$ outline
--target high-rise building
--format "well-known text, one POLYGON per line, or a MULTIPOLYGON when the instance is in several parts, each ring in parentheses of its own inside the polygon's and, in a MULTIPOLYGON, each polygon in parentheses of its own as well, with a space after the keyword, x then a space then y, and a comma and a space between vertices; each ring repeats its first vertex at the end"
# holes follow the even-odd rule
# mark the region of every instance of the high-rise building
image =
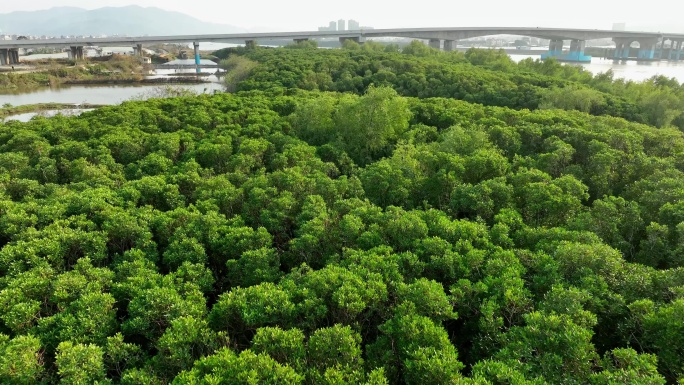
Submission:
POLYGON ((331 21, 328 26, 320 27, 318 27, 318 30, 321 31, 336 31, 337 29, 337 22, 333 21, 331 21))
POLYGON ((345 31, 346 29, 346 21, 344 19, 340 19, 339 21, 338 19, 337 28, 338 26, 337 30, 340 31, 345 31))
POLYGON ((353 31, 361 30, 360 29, 360 23, 355 20, 350 19, 349 21, 348 19, 348 30, 353 31))

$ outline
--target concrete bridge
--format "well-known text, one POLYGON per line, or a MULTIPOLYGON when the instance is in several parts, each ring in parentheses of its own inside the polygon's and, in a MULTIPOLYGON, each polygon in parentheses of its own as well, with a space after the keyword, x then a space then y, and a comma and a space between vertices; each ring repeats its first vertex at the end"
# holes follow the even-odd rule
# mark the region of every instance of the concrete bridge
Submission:
POLYGON ((541 38, 550 40, 549 50, 541 58, 555 58, 562 61, 586 62, 592 59, 584 53, 587 40, 612 38, 616 45, 613 57, 617 60, 679 60, 684 58, 684 34, 670 34, 643 32, 581 29, 549 28, 484 27, 460 27, 456 28, 415 28, 381 29, 350 31, 314 31, 195 35, 91 38, 28 40, 12 40, 0 41, 0 65, 14 64, 19 62, 18 50, 22 48, 55 47, 70 48, 70 58, 82 59, 84 55, 83 46, 132 46, 136 54, 142 55, 142 45, 169 43, 193 43, 196 62, 199 63, 199 42, 243 43, 249 46, 257 44, 257 40, 278 39, 290 39, 296 42, 312 39, 324 39, 337 38, 341 42, 351 40, 361 43, 368 38, 389 37, 396 37, 428 40, 431 47, 450 51, 454 49, 458 41, 471 38, 506 34, 541 38), (639 47, 637 57, 630 57, 630 47, 636 42, 639 47), (563 48, 565 40, 570 40, 570 50, 566 53, 563 48), (668 41, 669 49, 665 48, 668 41))

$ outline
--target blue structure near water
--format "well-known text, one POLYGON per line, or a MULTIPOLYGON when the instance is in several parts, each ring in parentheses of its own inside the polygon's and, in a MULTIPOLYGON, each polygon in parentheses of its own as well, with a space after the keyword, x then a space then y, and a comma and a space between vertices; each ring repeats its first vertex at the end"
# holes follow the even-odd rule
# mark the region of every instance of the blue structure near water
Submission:
POLYGON ((542 54, 541 57, 543 59, 554 58, 559 61, 570 62, 587 62, 585 63, 591 62, 593 56, 586 55, 582 52, 574 51, 576 52, 571 51, 567 53, 563 53, 562 51, 550 51, 542 54))
POLYGON ((655 58, 655 52, 654 50, 644 49, 640 49, 638 52, 637 59, 641 59, 652 60, 655 58))
POLYGON ((660 50, 656 49, 658 45, 658 39, 653 37, 636 39, 632 38, 616 38, 618 37, 612 39, 615 42, 616 48, 613 55, 614 60, 627 60, 650 61, 662 59, 663 54, 662 41, 660 44, 660 50), (636 49, 636 56, 630 57, 634 49, 636 49), (638 43, 638 48, 636 48, 636 43, 638 43))
POLYGON ((569 52, 563 52, 563 40, 555 39, 550 41, 549 51, 541 55, 542 59, 554 58, 559 61, 570 62, 591 62, 592 56, 585 55, 584 51, 586 46, 586 42, 582 40, 572 40, 569 52))
POLYGON ((199 50, 199 42, 194 42, 193 44, 195 57, 196 73, 198 74, 202 73, 201 72, 200 66, 201 62, 199 50))

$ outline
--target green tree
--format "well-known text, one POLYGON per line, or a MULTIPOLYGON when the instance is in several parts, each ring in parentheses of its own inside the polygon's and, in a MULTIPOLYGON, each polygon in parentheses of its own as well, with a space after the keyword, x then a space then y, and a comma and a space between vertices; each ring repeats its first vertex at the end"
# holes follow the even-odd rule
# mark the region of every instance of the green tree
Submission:
POLYGON ((310 369, 307 376, 308 383, 360 383, 363 379, 364 375, 360 344, 362 338, 348 326, 335 325, 331 327, 319 329, 314 332, 309 339, 307 350, 307 362, 310 369), (337 377, 335 381, 330 381, 330 377, 337 377))
POLYGON ((672 383, 684 375, 684 366, 682 360, 684 348, 684 340, 682 332, 682 324, 678 321, 684 313, 684 299, 680 298, 669 304, 658 306, 648 300, 643 300, 632 303, 629 307, 637 323, 637 330, 641 330, 643 342, 657 354, 660 372, 672 383))
POLYGON ((224 336, 209 329, 205 320, 188 317, 181 317, 171 321, 171 325, 155 343, 158 353, 155 359, 155 366, 159 368, 157 372, 170 379, 183 370, 190 370, 196 360, 213 353, 228 342, 224 336))
POLYGON ((237 92, 240 83, 248 78, 257 66, 259 64, 243 56, 232 56, 219 62, 219 67, 223 69, 227 72, 224 81, 227 92, 237 92))
POLYGON ((98 346, 94 345, 74 344, 70 342, 61 342, 57 348, 55 359, 56 364, 60 378, 60 383, 65 384, 86 384, 99 383, 105 381, 105 370, 103 362, 103 350, 98 346))
POLYGON ((334 127, 333 114, 335 110, 336 100, 328 96, 322 96, 315 99, 305 100, 298 104, 293 114, 290 116, 295 134, 301 139, 312 145, 320 146, 333 140, 335 134, 334 127))
POLYGON ((640 354, 632 349, 627 348, 625 349, 616 349, 606 354, 602 361, 603 367, 603 371, 591 375, 590 381, 593 384, 637 383, 647 385, 662 385, 666 383, 665 379, 657 372, 657 361, 656 356, 649 354, 640 354))
POLYGON ((597 358, 591 340, 592 334, 591 330, 578 325, 568 315, 546 314, 537 311, 524 315, 526 325, 512 328, 507 338, 506 344, 496 357, 514 368, 518 368, 529 378, 537 378, 554 383, 571 383, 586 382, 590 377, 593 361, 597 358))
POLYGON ((380 326, 381 335, 376 342, 369 346, 369 358, 371 365, 383 366, 390 382, 446 384, 457 382, 461 376, 459 372, 464 366, 458 360, 456 350, 449 340, 446 331, 428 318, 416 315, 397 315, 380 326))
POLYGON ((349 96, 341 98, 334 116, 335 128, 339 138, 339 145, 346 150, 355 162, 359 164, 364 164, 368 163, 384 151, 389 144, 399 135, 408 128, 410 115, 407 102, 398 96, 393 89, 385 87, 370 87, 365 95, 361 97, 353 97, 349 96))
POLYGON ((245 350, 238 355, 225 347, 215 354, 201 359, 196 362, 192 370, 180 373, 172 383, 176 384, 197 383, 206 383, 215 382, 230 385, 265 384, 285 384, 289 385, 302 384, 304 379, 291 368, 280 364, 265 354, 256 354, 249 350, 245 350))
POLYGON ((24 384, 39 383, 44 372, 44 353, 39 339, 33 336, 20 336, 10 339, 6 335, 0 334, 0 381, 7 383, 24 384))
POLYGON ((286 365, 296 370, 298 372, 302 374, 307 365, 305 336, 301 330, 297 329, 284 330, 277 327, 265 327, 257 330, 252 342, 251 350, 258 354, 265 353, 282 365, 286 365))

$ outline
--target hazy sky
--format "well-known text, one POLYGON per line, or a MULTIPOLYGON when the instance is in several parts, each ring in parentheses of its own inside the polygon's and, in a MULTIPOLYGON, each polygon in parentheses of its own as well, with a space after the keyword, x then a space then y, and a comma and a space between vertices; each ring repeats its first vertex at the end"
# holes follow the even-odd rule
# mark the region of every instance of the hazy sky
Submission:
POLYGON ((45 9, 57 6, 74 6, 91 9, 107 6, 121 6, 135 4, 142 6, 152 6, 185 13, 205 21, 229 24, 250 29, 287 30, 313 30, 333 19, 354 19, 365 25, 381 28, 408 27, 504 26, 525 26, 611 29, 614 22, 627 22, 627 29, 647 28, 655 30, 671 31, 684 28, 680 21, 684 14, 684 2, 677 0, 646 2, 639 6, 624 0, 573 0, 565 1, 513 0, 427 0, 410 1, 411 6, 402 6, 409 1, 340 0, 336 1, 292 0, 255 0, 245 1, 199 0, 91 0, 27 0, 23 1, 1 0, 0 13, 45 9))

